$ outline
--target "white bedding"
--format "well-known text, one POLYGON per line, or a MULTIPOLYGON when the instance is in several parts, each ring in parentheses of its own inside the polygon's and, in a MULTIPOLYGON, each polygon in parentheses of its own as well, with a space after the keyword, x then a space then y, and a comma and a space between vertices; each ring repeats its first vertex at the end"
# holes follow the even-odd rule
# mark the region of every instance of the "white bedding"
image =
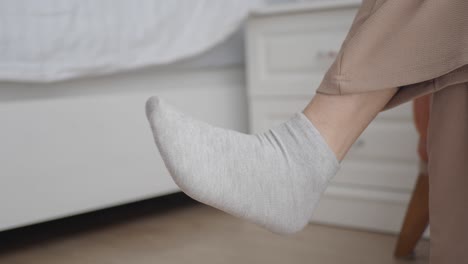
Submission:
POLYGON ((89 75, 96 75, 143 67, 149 65, 165 64, 198 54, 212 47, 234 32, 250 10, 262 4, 263 0, 164 0, 98 0, 6 0, 0 2, 0 79, 19 81, 54 81, 89 75))

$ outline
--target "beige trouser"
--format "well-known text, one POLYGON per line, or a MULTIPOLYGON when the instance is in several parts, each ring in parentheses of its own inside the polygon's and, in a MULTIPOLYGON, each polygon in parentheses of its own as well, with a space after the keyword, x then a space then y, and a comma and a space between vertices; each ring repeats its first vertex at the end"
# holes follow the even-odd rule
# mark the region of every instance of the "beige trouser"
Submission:
POLYGON ((454 263, 461 264, 468 263, 468 83, 464 83, 447 87, 433 94, 432 106, 429 126, 428 143, 430 188, 429 195, 431 246, 431 264, 454 263))

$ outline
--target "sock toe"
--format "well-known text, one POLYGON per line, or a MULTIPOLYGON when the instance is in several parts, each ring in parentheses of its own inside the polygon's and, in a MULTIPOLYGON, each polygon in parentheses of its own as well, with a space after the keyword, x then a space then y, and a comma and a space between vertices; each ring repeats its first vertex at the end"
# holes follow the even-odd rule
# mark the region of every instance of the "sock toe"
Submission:
POLYGON ((159 97, 157 96, 152 96, 146 101, 145 110, 147 119, 150 120, 153 114, 157 109, 160 105, 161 101, 159 97))

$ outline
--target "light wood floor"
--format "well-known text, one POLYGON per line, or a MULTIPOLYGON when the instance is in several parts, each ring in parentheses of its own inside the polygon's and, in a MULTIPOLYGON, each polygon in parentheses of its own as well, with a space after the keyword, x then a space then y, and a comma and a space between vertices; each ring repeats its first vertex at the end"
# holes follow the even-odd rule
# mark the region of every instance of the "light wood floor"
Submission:
POLYGON ((428 263, 428 241, 422 241, 418 247, 415 261, 397 261, 392 258, 392 252, 396 238, 394 236, 336 228, 318 225, 310 225, 303 231, 295 235, 287 237, 279 236, 210 208, 193 202, 179 201, 173 206, 166 198, 157 203, 169 203, 169 208, 153 202, 146 204, 134 204, 117 213, 109 210, 85 216, 72 218, 23 229, 0 233, 0 264, 19 264, 32 263, 37 264, 112 263, 119 264, 192 263, 215 264, 228 263, 292 263, 347 264, 428 263))

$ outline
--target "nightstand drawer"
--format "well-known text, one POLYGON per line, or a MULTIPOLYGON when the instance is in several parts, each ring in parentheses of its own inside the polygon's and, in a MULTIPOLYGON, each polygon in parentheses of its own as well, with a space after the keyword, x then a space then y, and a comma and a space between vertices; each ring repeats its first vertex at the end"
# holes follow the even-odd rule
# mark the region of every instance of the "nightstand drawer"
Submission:
MULTIPOLYGON (((410 117, 409 107, 401 109, 397 108, 386 111, 385 116, 379 118, 373 121, 358 139, 347 154, 346 159, 355 160, 360 160, 377 161, 381 160, 411 162, 418 160, 417 149, 418 135, 410 117)), ((287 98, 281 99, 258 99, 251 102, 250 109, 250 127, 252 133, 257 133, 265 131, 270 128, 283 122, 289 118, 296 112, 302 111, 308 103, 312 97, 304 96, 304 99, 291 99, 287 98)))
POLYGON ((338 51, 355 15, 356 9, 336 10, 331 9, 326 11, 289 14, 285 17, 279 16, 266 16, 249 20, 247 36, 247 59, 249 70, 249 91, 251 95, 279 94, 300 95, 309 95, 317 88, 324 74, 334 60, 338 51))
POLYGON ((344 187, 347 186, 352 188, 357 187, 371 189, 381 188, 402 191, 412 191, 419 169, 418 163, 406 162, 382 161, 361 161, 343 160, 341 169, 338 173, 332 180, 332 185, 344 187))
POLYGON ((418 160, 417 150, 418 134, 412 122, 403 121, 387 122, 376 120, 374 120, 365 130, 357 140, 346 155, 346 159, 353 160, 382 161, 386 160, 388 161, 417 162, 418 160))
POLYGON ((302 111, 306 106, 313 96, 305 97, 302 99, 259 99, 250 102, 250 133, 260 133, 265 131, 275 126, 280 124, 291 117, 294 113, 302 111))

